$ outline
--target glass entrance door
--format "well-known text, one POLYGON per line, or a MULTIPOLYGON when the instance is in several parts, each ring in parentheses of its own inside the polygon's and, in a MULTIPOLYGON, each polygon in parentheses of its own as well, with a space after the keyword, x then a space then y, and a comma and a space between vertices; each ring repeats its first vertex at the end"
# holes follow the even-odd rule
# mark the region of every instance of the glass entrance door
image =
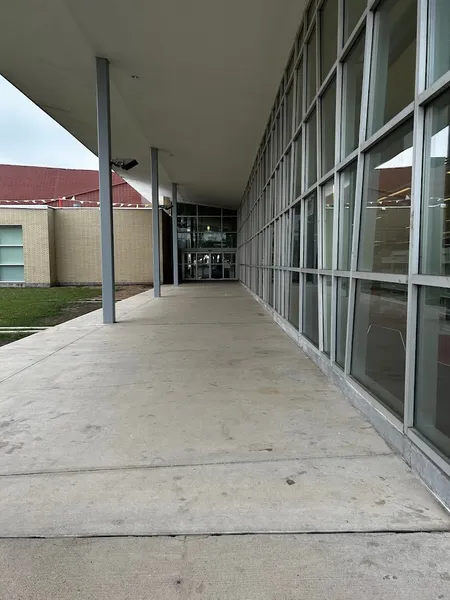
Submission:
POLYGON ((197 252, 183 252, 183 280, 207 280, 236 279, 236 253, 226 253, 214 251, 212 252, 197 252))

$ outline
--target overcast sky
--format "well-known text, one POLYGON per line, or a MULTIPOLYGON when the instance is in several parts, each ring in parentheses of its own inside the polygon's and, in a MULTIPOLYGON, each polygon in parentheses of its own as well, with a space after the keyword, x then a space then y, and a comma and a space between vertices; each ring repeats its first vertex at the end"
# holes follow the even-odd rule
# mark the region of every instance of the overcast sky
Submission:
POLYGON ((59 125, 4 79, 0 75, 0 164, 11 164, 83 169, 98 169, 98 158, 88 150, 59 125))

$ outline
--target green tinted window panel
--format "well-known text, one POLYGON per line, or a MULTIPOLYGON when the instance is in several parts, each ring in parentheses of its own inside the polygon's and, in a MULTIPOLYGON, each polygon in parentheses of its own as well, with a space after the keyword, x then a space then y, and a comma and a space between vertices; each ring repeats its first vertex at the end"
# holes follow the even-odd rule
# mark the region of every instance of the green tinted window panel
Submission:
POLYGON ((20 246, 23 244, 22 227, 20 226, 0 226, 0 246, 9 246, 13 245, 20 246))
POLYGON ((0 266, 0 281, 9 282, 24 282, 24 266, 0 266))
POLYGON ((15 246, 0 246, 0 265, 23 265, 23 247, 15 246))

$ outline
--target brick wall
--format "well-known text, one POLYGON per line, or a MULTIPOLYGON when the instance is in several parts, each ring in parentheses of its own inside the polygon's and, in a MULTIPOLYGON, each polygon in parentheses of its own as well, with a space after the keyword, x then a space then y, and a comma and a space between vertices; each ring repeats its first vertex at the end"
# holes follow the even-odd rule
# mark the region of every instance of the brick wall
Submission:
MULTIPOLYGON (((100 217, 99 208, 65 208, 55 209, 46 207, 6 208, 1 207, 0 212, 0 225, 22 225, 23 229, 25 284, 33 285, 70 284, 101 284, 100 217)), ((153 283, 152 242, 152 209, 124 209, 116 208, 114 212, 115 257, 116 283, 153 283)))
MULTIPOLYGON (((55 210, 55 246, 57 283, 64 284, 101 283, 100 226, 99 210, 90 208, 62 209, 55 210)), ((116 283, 151 283, 153 279, 152 254, 152 211, 147 209, 114 209, 115 265, 116 283)))

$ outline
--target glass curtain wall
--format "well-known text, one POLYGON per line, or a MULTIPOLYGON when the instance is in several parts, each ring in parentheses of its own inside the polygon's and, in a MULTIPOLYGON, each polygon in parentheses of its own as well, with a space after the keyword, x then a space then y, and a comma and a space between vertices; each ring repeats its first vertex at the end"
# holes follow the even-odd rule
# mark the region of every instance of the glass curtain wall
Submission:
POLYGON ((302 345, 312 354, 320 353, 338 373, 394 419, 403 422, 404 432, 450 473, 450 345, 450 35, 450 2, 443 0, 315 0, 308 5, 261 142, 238 213, 238 252, 241 280, 279 314, 300 337, 302 345))
POLYGON ((178 258, 179 270, 182 280, 237 279, 236 255, 237 247, 237 212, 232 210, 184 203, 178 203, 178 258))

